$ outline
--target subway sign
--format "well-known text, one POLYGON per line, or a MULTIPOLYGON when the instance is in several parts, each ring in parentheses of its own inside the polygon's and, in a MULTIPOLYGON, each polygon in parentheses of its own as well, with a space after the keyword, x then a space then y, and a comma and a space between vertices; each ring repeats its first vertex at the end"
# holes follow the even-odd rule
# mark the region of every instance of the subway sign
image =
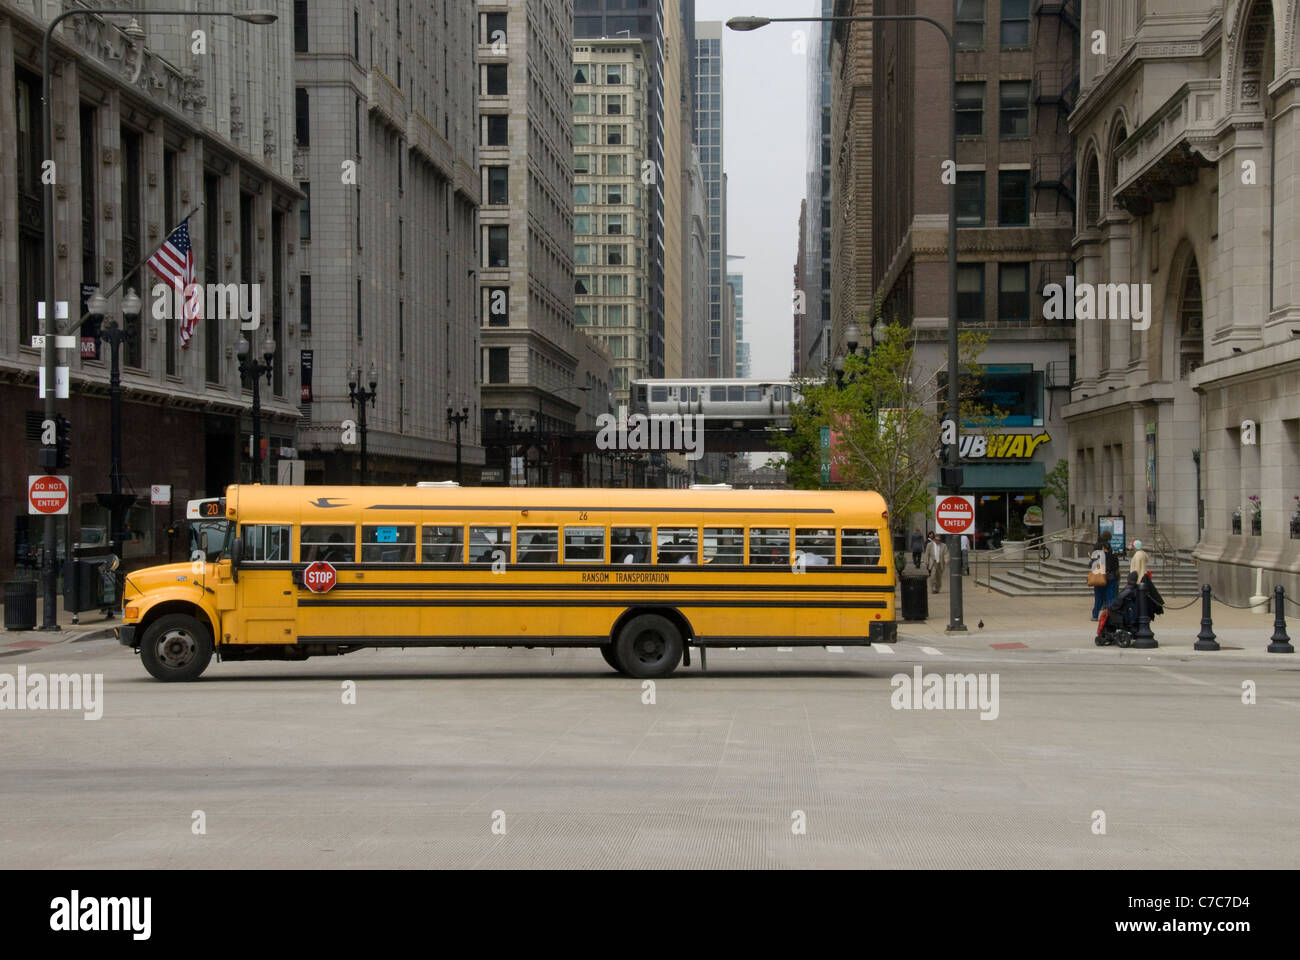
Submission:
POLYGON ((961 437, 959 446, 960 456, 963 460, 1030 460, 1039 446, 1050 441, 1050 434, 1044 432, 1037 434, 1023 434, 1001 433, 986 436, 975 434, 968 434, 961 437))

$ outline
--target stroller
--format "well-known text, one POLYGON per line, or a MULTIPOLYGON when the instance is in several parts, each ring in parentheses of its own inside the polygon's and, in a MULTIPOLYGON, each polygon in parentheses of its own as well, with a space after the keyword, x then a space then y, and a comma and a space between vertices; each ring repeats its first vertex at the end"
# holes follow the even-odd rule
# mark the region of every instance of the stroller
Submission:
MULTIPOLYGON (((1120 647, 1132 646, 1137 625, 1137 602, 1138 590, 1136 573, 1129 573, 1127 581, 1112 603, 1102 610, 1099 616, 1095 643, 1099 646, 1114 644, 1120 647)), ((1156 588, 1148 572, 1143 579, 1146 584, 1148 617, 1152 619, 1163 613, 1163 598, 1156 588)))

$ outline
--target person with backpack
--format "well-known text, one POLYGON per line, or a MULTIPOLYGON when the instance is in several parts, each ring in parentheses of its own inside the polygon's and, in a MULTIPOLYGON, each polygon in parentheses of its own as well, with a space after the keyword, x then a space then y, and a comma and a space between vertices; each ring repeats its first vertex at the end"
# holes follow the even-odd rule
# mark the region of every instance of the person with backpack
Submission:
POLYGON ((1107 603, 1108 582, 1107 577, 1107 545, 1099 542, 1097 546, 1089 556, 1090 566, 1087 581, 1094 591, 1094 605, 1090 620, 1096 621, 1101 610, 1107 603))

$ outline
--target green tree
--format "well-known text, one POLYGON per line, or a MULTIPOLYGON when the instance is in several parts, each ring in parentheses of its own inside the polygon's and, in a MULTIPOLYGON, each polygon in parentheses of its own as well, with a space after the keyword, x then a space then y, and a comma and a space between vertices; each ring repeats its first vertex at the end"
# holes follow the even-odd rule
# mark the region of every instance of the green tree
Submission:
MULTIPOLYGON (((836 436, 834 460, 842 488, 875 490, 883 496, 893 516, 902 520, 929 507, 930 479, 940 445, 940 428, 946 407, 941 370, 922 371, 915 362, 915 331, 897 322, 887 325, 884 341, 873 346, 868 355, 846 357, 841 377, 799 382, 801 399, 792 412, 792 431, 776 443, 787 456, 785 466, 792 485, 802 488, 820 487, 820 428, 829 427, 836 436)), ((963 399, 960 408, 963 421, 982 429, 995 418, 996 411, 982 409, 976 402, 982 370, 976 360, 987 344, 987 335, 968 331, 961 334, 959 364, 963 399)))
POLYGON ((1052 470, 1046 473, 1043 488, 1044 495, 1052 497, 1055 501, 1058 511, 1064 516, 1068 516, 1070 507, 1069 496, 1069 467, 1067 459, 1062 458, 1057 461, 1052 470))

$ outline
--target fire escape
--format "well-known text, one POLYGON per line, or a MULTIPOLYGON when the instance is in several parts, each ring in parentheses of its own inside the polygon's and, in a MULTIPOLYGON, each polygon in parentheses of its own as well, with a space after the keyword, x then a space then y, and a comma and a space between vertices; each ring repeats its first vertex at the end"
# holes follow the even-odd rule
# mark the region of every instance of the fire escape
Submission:
POLYGON ((1078 62, 1079 34, 1079 0, 1037 0, 1034 9, 1038 22, 1038 51, 1056 51, 1057 55, 1051 64, 1036 70, 1034 81, 1039 131, 1055 130, 1055 141, 1062 149, 1036 152, 1033 162, 1033 182, 1037 207, 1040 198, 1053 197, 1054 212, 1073 211, 1075 202, 1076 164, 1072 139, 1069 135, 1068 118, 1077 101, 1080 85, 1078 62), (1067 63, 1060 62, 1059 52, 1065 44, 1072 53, 1067 63), (1053 45, 1046 42, 1054 33, 1057 42, 1053 45))

